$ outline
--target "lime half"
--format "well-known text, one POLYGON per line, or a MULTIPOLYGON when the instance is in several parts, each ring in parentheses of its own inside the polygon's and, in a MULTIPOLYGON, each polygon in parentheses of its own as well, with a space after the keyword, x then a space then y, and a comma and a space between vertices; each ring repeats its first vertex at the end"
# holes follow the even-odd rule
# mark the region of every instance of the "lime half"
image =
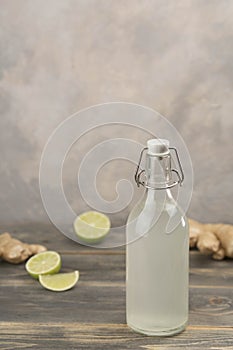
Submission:
POLYGON ((53 291, 65 291, 70 289, 75 286, 79 278, 79 271, 73 271, 75 272, 67 273, 60 273, 52 275, 41 275, 39 276, 39 280, 42 286, 47 289, 53 291))
POLYGON ((26 269, 29 274, 33 277, 37 279, 39 278, 39 275, 50 274, 54 274, 59 272, 61 267, 61 258, 59 254, 57 252, 53 251, 46 251, 37 254, 31 257, 27 262, 25 266, 26 269))
POLYGON ((105 215, 101 213, 94 211, 90 211, 82 214, 75 219, 74 224, 74 229, 78 237, 83 241, 87 243, 99 243, 108 233, 110 229, 111 224, 109 218, 105 215))

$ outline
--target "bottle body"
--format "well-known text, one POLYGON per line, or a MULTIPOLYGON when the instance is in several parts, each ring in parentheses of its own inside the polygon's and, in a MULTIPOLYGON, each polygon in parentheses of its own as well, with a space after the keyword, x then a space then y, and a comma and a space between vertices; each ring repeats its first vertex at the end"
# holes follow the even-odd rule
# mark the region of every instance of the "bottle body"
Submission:
POLYGON ((149 189, 141 202, 137 204, 130 214, 128 220, 126 233, 127 237, 126 258, 126 305, 127 323, 133 329, 144 334, 161 336, 171 335, 179 332, 184 329, 188 319, 188 280, 189 258, 189 246, 188 225, 184 216, 171 195, 170 191, 157 191, 149 189), (178 223, 172 232, 167 233, 167 225, 170 219, 175 216, 178 223))

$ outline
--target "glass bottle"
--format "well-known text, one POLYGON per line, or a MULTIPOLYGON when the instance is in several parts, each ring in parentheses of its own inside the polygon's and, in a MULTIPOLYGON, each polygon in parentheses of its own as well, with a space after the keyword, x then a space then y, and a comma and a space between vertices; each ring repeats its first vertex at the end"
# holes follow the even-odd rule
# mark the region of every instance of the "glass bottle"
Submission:
POLYGON ((188 224, 184 215, 174 199, 171 192, 172 187, 183 181, 183 173, 176 149, 170 148, 168 140, 156 139, 147 141, 147 150, 145 171, 139 170, 142 152, 135 177, 138 185, 142 184, 147 188, 142 199, 132 210, 128 219, 126 233, 127 240, 126 255, 126 310, 127 324, 134 330, 143 334, 159 336, 167 336, 181 332, 185 328, 188 318, 188 280, 189 258, 189 245, 188 224), (171 150, 175 150, 181 174, 175 169, 171 169, 171 150), (170 219, 174 219, 175 227, 168 233, 168 224, 170 219), (141 182, 141 176, 144 171, 147 182, 141 182), (174 182, 172 176, 175 172, 179 179, 174 182))

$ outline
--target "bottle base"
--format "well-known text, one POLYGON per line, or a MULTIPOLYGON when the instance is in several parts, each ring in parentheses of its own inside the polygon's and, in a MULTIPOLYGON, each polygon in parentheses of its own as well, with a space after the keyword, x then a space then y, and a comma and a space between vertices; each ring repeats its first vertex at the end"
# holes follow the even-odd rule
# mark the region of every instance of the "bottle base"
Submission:
POLYGON ((128 322, 127 321, 128 326, 133 330, 138 333, 140 333, 148 336, 152 336, 165 337, 172 336, 176 334, 180 333, 185 330, 186 326, 187 326, 187 322, 175 328, 169 329, 165 329, 151 330, 141 329, 137 327, 136 327, 128 322))

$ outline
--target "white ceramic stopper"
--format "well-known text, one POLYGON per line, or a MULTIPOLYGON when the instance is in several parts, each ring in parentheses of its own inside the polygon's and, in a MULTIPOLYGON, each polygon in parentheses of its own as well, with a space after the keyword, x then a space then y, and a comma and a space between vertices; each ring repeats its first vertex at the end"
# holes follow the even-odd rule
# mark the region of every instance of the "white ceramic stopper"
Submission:
POLYGON ((147 141, 147 145, 148 149, 147 153, 151 155, 158 155, 156 156, 163 155, 169 153, 169 141, 165 139, 151 139, 147 141))

